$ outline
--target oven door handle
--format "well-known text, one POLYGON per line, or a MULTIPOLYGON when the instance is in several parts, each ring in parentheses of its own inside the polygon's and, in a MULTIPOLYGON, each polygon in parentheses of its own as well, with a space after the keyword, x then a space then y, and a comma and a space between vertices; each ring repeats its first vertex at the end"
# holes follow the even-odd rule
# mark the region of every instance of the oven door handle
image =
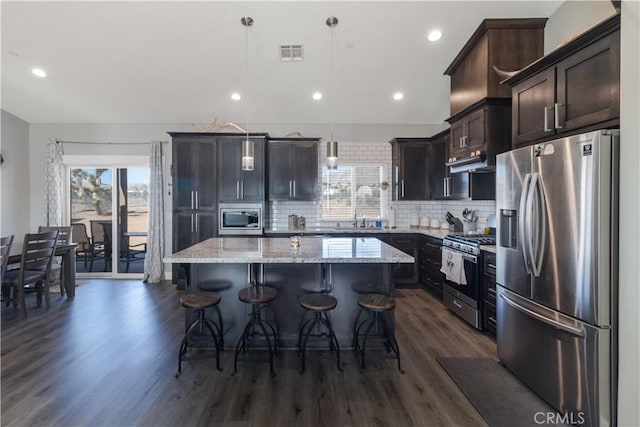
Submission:
POLYGON ((469 255, 467 255, 463 254, 462 257, 464 261, 468 261, 473 263, 476 264, 477 264, 477 258, 473 256, 469 255))
POLYGON ((461 254, 463 260, 466 261, 473 262, 471 263, 477 264, 477 257, 473 255, 458 251, 454 249, 445 246, 441 248, 443 251, 447 251, 458 254, 458 253, 461 254))

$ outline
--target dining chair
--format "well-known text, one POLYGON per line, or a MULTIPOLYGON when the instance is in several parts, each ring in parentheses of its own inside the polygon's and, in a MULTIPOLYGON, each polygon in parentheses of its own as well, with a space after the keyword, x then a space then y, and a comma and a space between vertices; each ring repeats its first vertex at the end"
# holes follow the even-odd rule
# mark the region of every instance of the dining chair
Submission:
POLYGON ((128 273, 130 268, 130 263, 137 261, 143 261, 146 255, 147 249, 147 244, 146 242, 135 244, 131 244, 130 236, 127 236, 121 233, 120 246, 120 258, 126 263, 126 267, 125 272, 128 273))
POLYGON ((2 288, 12 288, 15 290, 14 305, 16 299, 19 302, 23 319, 27 319, 27 311, 25 299, 25 292, 29 290, 35 290, 37 293, 37 306, 40 307, 42 303, 42 296, 44 293, 46 306, 48 309, 50 305, 49 296, 49 288, 47 285, 47 279, 50 273, 51 264, 54 257, 58 234, 58 230, 41 233, 26 234, 24 238, 20 263, 20 268, 5 272, 2 283, 2 288))
POLYGON ((0 237, 0 257, 1 261, 0 270, 0 278, 4 277, 7 268, 10 251, 11 247, 14 237, 14 235, 4 237, 0 237))
POLYGON ((95 260, 103 257, 105 261, 105 267, 104 271, 107 271, 107 263, 111 261, 107 256, 105 245, 106 241, 104 228, 103 224, 107 224, 111 225, 111 221, 105 220, 90 220, 91 242, 91 250, 89 271, 93 272, 93 265, 95 260))
POLYGON ((72 242, 77 244, 75 251, 77 256, 83 256, 84 268, 86 269, 88 264, 89 258, 92 253, 92 246, 90 240, 88 236, 86 225, 83 223, 75 223, 71 224, 71 228, 72 242))
POLYGON ((112 240, 112 222, 102 222, 101 224, 103 240, 104 254, 105 263, 104 270, 105 272, 111 270, 112 270, 112 247, 113 249, 112 240))
MULTIPOLYGON (((14 236, 10 235, 5 237, 0 237, 0 282, 2 282, 7 268, 10 251, 14 236)), ((8 301, 10 299, 9 290, 11 288, 2 288, 2 297, 8 301)))
MULTIPOLYGON (((65 290, 62 278, 62 257, 56 256, 52 262, 49 275, 48 276, 48 286, 59 285, 61 295, 65 295, 65 290)), ((45 232, 58 231, 57 245, 67 245, 71 243, 73 239, 72 228, 67 226, 39 226, 38 231, 40 233, 45 232)))

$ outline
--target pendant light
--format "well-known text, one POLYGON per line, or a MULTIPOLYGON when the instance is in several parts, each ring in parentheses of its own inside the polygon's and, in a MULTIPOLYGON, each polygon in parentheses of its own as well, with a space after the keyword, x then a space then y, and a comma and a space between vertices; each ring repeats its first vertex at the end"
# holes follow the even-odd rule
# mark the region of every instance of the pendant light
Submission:
POLYGON ((249 27, 253 25, 254 20, 250 17, 241 17, 241 23, 246 29, 246 86, 244 99, 245 103, 246 123, 246 138, 242 143, 242 170, 247 171, 254 171, 254 142, 249 139, 249 108, 247 100, 247 95, 249 91, 249 27))
POLYGON ((331 65, 330 74, 331 82, 330 80, 331 94, 331 130, 330 139, 327 143, 327 169, 337 169, 338 149, 338 143, 334 137, 334 100, 335 96, 334 73, 334 29, 338 23, 338 19, 331 15, 326 21, 326 25, 330 28, 331 34, 331 65))

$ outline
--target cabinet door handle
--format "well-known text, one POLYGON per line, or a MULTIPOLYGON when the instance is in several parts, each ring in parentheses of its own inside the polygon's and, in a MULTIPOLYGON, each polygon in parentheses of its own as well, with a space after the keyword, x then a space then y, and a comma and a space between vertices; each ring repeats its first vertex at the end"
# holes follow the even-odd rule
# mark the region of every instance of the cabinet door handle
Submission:
POLYGON ((195 209, 199 209, 199 192, 197 189, 195 192, 195 209))
POLYGON ((196 213, 195 216, 195 232, 197 233, 199 232, 199 228, 198 221, 199 223, 198 213, 196 213))
POLYGON ((236 198, 239 199, 240 199, 240 181, 236 181, 236 198))
POLYGON ((405 189, 404 180, 401 180, 401 197, 405 198, 405 189))
POLYGON ((292 188, 292 180, 289 180, 289 197, 291 198, 293 197, 292 188))
POLYGON ((191 200, 190 207, 191 209, 195 209, 194 206, 194 190, 191 190, 191 200))
POLYGON ((544 132, 551 132, 552 130, 549 126, 549 121, 548 114, 552 107, 544 107, 544 132))
POLYGON ((555 125, 555 129, 562 129, 564 125, 560 124, 560 108, 558 108, 564 104, 555 103, 554 106, 554 113, 555 125))
POLYGON ((194 226, 194 214, 192 214, 194 213, 190 214, 191 224, 191 232, 193 233, 195 231, 194 226))
POLYGON ((240 181, 240 199, 244 199, 244 181, 240 181))
POLYGON ((295 180, 291 181, 293 182, 293 196, 295 199, 296 195, 296 182, 295 180))

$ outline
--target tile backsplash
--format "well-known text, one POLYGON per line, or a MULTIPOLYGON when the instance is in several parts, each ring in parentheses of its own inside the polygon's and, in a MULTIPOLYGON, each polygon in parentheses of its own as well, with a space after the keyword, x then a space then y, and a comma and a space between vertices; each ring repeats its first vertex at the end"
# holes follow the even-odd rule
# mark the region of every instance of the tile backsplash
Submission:
MULTIPOLYGON (((488 216, 496 213, 496 206, 495 201, 483 201, 458 200, 454 201, 402 201, 390 202, 395 211, 395 222, 397 228, 409 228, 411 215, 417 213, 419 217, 427 216, 431 219, 435 218, 439 221, 443 222, 447 211, 462 220, 462 211, 466 208, 476 211, 478 218, 477 226, 480 230, 485 224, 488 216)), ((293 214, 306 217, 306 228, 336 226, 336 221, 322 221, 322 201, 306 202, 280 202, 269 202, 269 212, 266 227, 281 229, 288 227, 288 215, 293 214)), ((350 221, 341 221, 341 226, 350 226, 350 221)), ((386 216, 385 221, 390 220, 386 216)))
MULTIPOLYGON (((387 190, 387 199, 382 204, 388 208, 383 211, 389 212, 389 207, 394 207, 396 228, 409 228, 411 215, 417 213, 419 217, 435 218, 442 223, 448 210, 455 216, 462 219, 462 211, 466 208, 475 210, 478 217, 478 227, 484 226, 488 215, 495 214, 496 206, 495 201, 472 201, 468 200, 448 201, 391 201, 392 191, 387 190)), ((267 203, 268 212, 265 226, 269 228, 286 229, 288 225, 288 215, 293 214, 306 217, 306 228, 336 226, 336 221, 322 221, 322 200, 309 202, 275 201, 267 203)), ((382 165, 386 173, 386 179, 391 183, 391 145, 387 142, 363 142, 352 143, 339 142, 339 163, 351 165, 382 165)), ((322 142, 319 148, 318 176, 322 177, 321 168, 326 161, 326 144, 322 142)), ((352 221, 346 220, 340 222, 342 226, 349 226, 352 221)), ((321 194, 321 183, 318 181, 318 194, 321 194)), ((389 215, 384 215, 385 225, 389 215)))

